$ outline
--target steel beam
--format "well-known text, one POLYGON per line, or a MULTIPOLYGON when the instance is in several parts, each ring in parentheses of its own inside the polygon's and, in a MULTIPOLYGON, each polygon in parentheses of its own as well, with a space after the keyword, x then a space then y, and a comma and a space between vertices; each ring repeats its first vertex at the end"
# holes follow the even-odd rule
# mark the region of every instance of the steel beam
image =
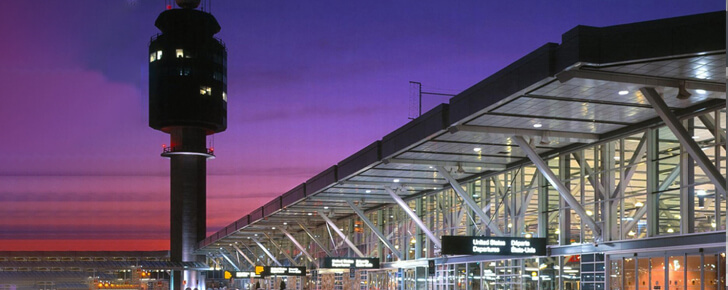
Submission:
MULTIPOLYGON (((647 212, 647 204, 638 209, 636 213, 632 217, 633 219, 626 224, 623 229, 623 233, 629 232, 631 230, 636 226, 638 222, 647 212)), ((656 191, 660 192, 665 191, 676 179, 680 174, 680 166, 676 166, 659 186, 656 191)))
POLYGON ((226 253, 225 252, 227 251, 225 251, 221 248, 219 251, 223 258, 231 265, 235 268, 236 271, 240 271, 240 269, 226 253))
POLYGON ((425 233, 434 245, 441 249, 442 247, 441 241, 437 238, 435 236, 426 226, 413 210, 408 206, 406 202, 401 199, 393 189, 389 187, 385 187, 385 189, 405 213, 407 213, 415 224, 425 233))
POLYGON ((569 139, 573 141, 588 143, 600 140, 598 134, 546 130, 526 129, 520 128, 498 127, 463 125, 457 125, 451 127, 448 129, 450 133, 462 132, 468 132, 490 134, 494 134, 510 136, 516 135, 519 136, 538 136, 540 137, 546 135, 550 137, 561 139, 569 139))
MULTIPOLYGON (((644 87, 639 90, 654 108, 656 112, 667 126, 677 138, 682 146, 701 168, 715 186, 717 192, 726 198, 726 179, 692 138, 682 124, 670 110, 658 92, 654 88, 648 87, 644 87)), ((723 85, 723 91, 725 91, 725 85, 723 85)))
POLYGON ((360 218, 371 230, 380 240, 383 244, 389 248, 391 252, 395 254, 399 260, 404 260, 404 259, 400 251, 395 248, 391 243, 383 234, 375 224, 368 219, 363 211, 350 200, 347 200, 347 202, 352 209, 360 218))
POLYGON ((332 253, 317 239, 303 223, 300 220, 296 222, 299 224, 299 225, 309 237, 315 243, 325 252, 328 257, 332 257, 332 253))
POLYGON ((299 266, 299 265, 282 247, 275 242, 275 241, 269 234, 265 233, 264 234, 269 240, 272 245, 276 248, 289 260, 291 264, 295 266, 299 266))
POLYGON ((393 158, 382 159, 382 163, 387 164, 397 164, 418 165, 441 166, 452 166, 475 167, 479 167, 485 170, 501 171, 506 169, 506 165, 484 163, 472 162, 445 161, 435 160, 413 159, 393 158))
MULTIPOLYGON (((390 185, 393 183, 391 182, 365 181, 351 181, 348 180, 344 181, 339 181, 340 184, 345 185, 352 185, 369 186, 380 187, 390 185)), ((426 188, 441 187, 441 185, 437 183, 419 183, 404 182, 398 183, 402 186, 407 187, 422 187, 426 188)))
POLYGON ((586 214, 586 212, 582 206, 571 194, 569 189, 565 187, 559 179, 548 166, 544 160, 535 151, 522 136, 514 136, 512 138, 539 170, 543 176, 547 179, 552 186, 557 189, 560 195, 569 206, 581 217, 582 221, 594 231, 595 237, 601 237, 601 229, 591 217, 586 214))
POLYGON ((441 176, 447 180, 450 184, 454 191, 462 198, 465 203, 481 220, 496 236, 503 236, 503 232, 500 230, 496 224, 491 223, 491 219, 483 211, 467 192, 465 192, 460 184, 444 167, 440 166, 436 166, 435 168, 441 176))
POLYGON ((716 123, 714 118, 708 114, 702 114, 698 116, 700 120, 705 126, 707 130, 711 132, 711 134, 715 137, 716 141, 716 143, 722 143, 722 146, 725 150, 726 143, 725 145, 726 137, 725 133, 722 129, 716 128, 716 123), (716 132, 717 130, 717 134, 716 136, 716 132))
POLYGON ((318 264, 316 264, 313 257, 306 251, 305 247, 302 246, 293 236, 293 235, 283 228, 280 228, 280 231, 286 235, 291 241, 308 259, 311 263, 315 263, 313 264, 318 268, 318 264))
POLYGON ((641 75, 626 74, 611 72, 588 70, 568 70, 557 74, 556 76, 559 81, 563 83, 575 78, 634 84, 648 86, 657 86, 678 88, 684 82, 686 89, 700 89, 715 92, 726 92, 726 84, 713 82, 692 80, 685 80, 661 77, 641 75))
POLYGON ((237 245, 233 244, 232 246, 238 253, 240 255, 253 267, 255 266, 255 263, 246 255, 244 253, 237 245))
POLYGON ((257 238, 253 237, 254 238, 251 238, 263 251, 265 254, 269 256, 276 265, 281 266, 283 266, 282 265, 268 249, 264 247, 264 246, 257 238))
POLYGON ((327 215, 326 217, 326 213, 319 211, 318 213, 325 221, 342 239, 349 247, 352 251, 353 251, 360 257, 365 257, 365 255, 360 251, 356 245, 351 242, 348 238, 338 227, 327 215))

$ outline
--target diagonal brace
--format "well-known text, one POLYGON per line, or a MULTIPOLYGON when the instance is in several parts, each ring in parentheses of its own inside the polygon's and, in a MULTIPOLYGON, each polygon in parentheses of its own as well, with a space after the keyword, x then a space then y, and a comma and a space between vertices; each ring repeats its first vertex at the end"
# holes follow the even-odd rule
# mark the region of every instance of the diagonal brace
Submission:
POLYGON ((385 187, 385 189, 400 207, 425 234, 431 241, 435 246, 441 249, 442 247, 441 241, 428 229, 424 223, 409 206, 402 199, 394 190, 389 187, 385 187))
POLYGON ((487 216, 479 206, 472 198, 462 187, 459 183, 450 173, 446 171, 444 167, 440 166, 435 166, 438 173, 448 181, 453 189, 463 200, 466 204, 474 213, 480 217, 481 221, 488 226, 495 236, 503 236, 503 234, 496 224, 491 223, 490 217, 487 216))
POLYGON ((591 217, 586 214, 586 212, 580 203, 574 197, 548 166, 522 136, 514 136, 512 138, 534 164, 545 178, 546 178, 553 187, 556 188, 560 195, 564 200, 581 218, 584 223, 594 231, 596 238, 601 236, 601 228, 591 217))
POLYGON ((644 87, 639 90, 654 108, 656 112, 667 126, 677 138, 681 145, 700 167, 715 186, 717 192, 726 198, 726 179, 702 150, 699 146, 677 118, 670 110, 658 92, 653 87, 644 87))
POLYGON ((326 222, 342 239, 350 248, 353 251, 360 257, 365 257, 365 255, 359 250, 357 246, 352 243, 348 238, 336 225, 327 215, 326 217, 326 213, 319 211, 318 213, 326 222))
POLYGON ((371 230, 390 251, 396 255, 399 260, 403 260, 403 257, 400 251, 395 248, 391 243, 383 234, 375 224, 368 219, 362 210, 350 200, 347 200, 347 202, 352 209, 360 218, 371 230))

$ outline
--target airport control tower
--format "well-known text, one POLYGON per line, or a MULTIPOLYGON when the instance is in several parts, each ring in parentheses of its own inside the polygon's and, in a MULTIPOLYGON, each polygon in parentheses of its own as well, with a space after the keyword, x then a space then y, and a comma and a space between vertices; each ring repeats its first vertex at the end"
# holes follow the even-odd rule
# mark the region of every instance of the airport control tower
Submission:
MULTIPOLYGON (((170 258, 172 262, 204 261, 204 257, 196 256, 194 252, 197 243, 206 237, 206 160, 213 157, 213 149, 206 146, 206 136, 227 130, 227 58, 225 45, 213 36, 221 30, 218 21, 210 14, 198 9, 201 0, 176 0, 177 8, 165 10, 158 17, 154 25, 161 30, 161 34, 153 37, 149 47, 149 127, 171 134, 171 145, 164 148, 163 156, 171 159, 171 231, 170 258)), ((172 289, 205 288, 197 271, 176 271, 172 278, 172 289)))

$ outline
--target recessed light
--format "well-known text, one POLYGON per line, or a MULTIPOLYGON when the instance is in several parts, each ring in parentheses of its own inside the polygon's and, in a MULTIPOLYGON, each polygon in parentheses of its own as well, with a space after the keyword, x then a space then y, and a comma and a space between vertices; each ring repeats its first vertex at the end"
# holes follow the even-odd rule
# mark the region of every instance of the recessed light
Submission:
POLYGON ((641 207, 645 205, 641 202, 639 201, 638 201, 633 205, 636 207, 641 207))
POLYGON ((674 233, 674 230, 672 228, 668 228, 667 231, 667 233, 674 233))
POLYGON ((273 227, 271 228, 274 230, 277 228, 273 227))
POLYGON ((308 216, 312 216, 312 213, 307 213, 308 216))
POLYGON ((365 193, 371 193, 371 190, 366 190, 365 193))
POLYGON ((533 124, 533 127, 536 128, 541 128, 542 126, 542 124, 541 123, 540 123, 533 124))
POLYGON ((483 149, 479 147, 477 147, 472 149, 476 152, 479 152, 483 149))
POLYGON ((707 195, 707 192, 706 191, 701 189, 702 190, 697 190, 697 192, 696 192, 698 196, 703 196, 707 195))
POLYGON ((400 181, 400 179, 394 179, 393 182, 395 183, 399 183, 400 181))
POLYGON ((706 94, 707 92, 706 90, 698 89, 694 91, 697 93, 700 94, 706 94))
POLYGON ((287 222, 283 222, 283 225, 287 225, 288 223, 287 222))
POLYGON ((620 95, 625 95, 629 94, 629 91, 627 90, 622 90, 617 93, 620 95))
POLYGON ((324 209, 329 209, 329 207, 328 206, 324 206, 324 209))

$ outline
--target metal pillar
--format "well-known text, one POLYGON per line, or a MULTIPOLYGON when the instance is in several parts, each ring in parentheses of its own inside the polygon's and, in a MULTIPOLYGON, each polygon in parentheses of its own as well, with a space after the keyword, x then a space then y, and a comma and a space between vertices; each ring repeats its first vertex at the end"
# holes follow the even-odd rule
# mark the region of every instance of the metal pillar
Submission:
POLYGON ((319 241, 301 221, 296 221, 299 225, 314 243, 316 243, 326 254, 329 257, 333 256, 331 252, 319 241))
POLYGON ((396 255, 400 260, 404 260, 401 252, 397 250, 378 228, 378 227, 371 222, 366 216, 363 211, 350 200, 347 200, 347 202, 352 209, 360 218, 371 230, 390 251, 396 255))
POLYGON ((240 271, 240 269, 228 255, 227 255, 225 250, 221 248, 219 251, 223 258, 231 265, 235 268, 236 271, 240 271))
POLYGON ((239 254, 252 266, 250 267, 254 267, 255 265, 255 263, 246 255, 244 253, 237 245, 233 244, 232 246, 238 253, 239 254))
POLYGON ((251 238, 263 251, 276 265, 281 266, 283 266, 282 265, 268 249, 264 247, 264 245, 256 238, 251 238))
POLYGON ((314 263, 314 264, 317 268, 318 266, 315 262, 314 259, 306 250, 288 231, 283 228, 280 228, 280 231, 286 235, 297 248, 308 258, 310 262, 314 263))
POLYGON ((671 111, 657 91, 653 88, 649 87, 644 87, 639 90, 654 108, 656 112, 667 126, 677 138, 683 148, 695 161, 708 177, 715 186, 717 192, 726 198, 726 179, 706 155, 692 138, 677 118, 671 111))
POLYGON ((267 233, 263 233, 269 240, 272 245, 276 248, 289 260, 291 264, 295 266, 299 266, 299 264, 295 262, 295 261, 281 246, 277 244, 273 238, 268 234, 267 233))
POLYGON ((432 242, 436 246, 441 249, 442 247, 441 241, 437 238, 435 236, 426 226, 422 221, 410 207, 389 187, 385 187, 385 189, 395 201, 412 220, 428 237, 432 242))
MULTIPOLYGON (((174 127, 171 131, 171 146, 180 150, 163 155, 170 158, 170 261, 175 262, 184 262, 203 261, 204 257, 197 256, 194 252, 197 244, 206 237, 206 159, 210 156, 203 154, 184 154, 188 152, 206 152, 205 143, 206 134, 204 129, 184 127, 174 127)), ((198 286, 199 275, 197 271, 186 270, 175 273, 175 279, 171 281, 173 289, 181 289, 198 286), (182 285, 182 281, 187 281, 187 285, 182 285)))
POLYGON ((565 187, 558 178, 538 154, 530 146, 522 136, 514 136, 512 138, 550 183, 555 188, 557 189, 561 196, 569 205, 581 218, 582 221, 594 231, 595 237, 600 237, 601 233, 601 229, 594 221, 591 217, 587 215, 584 209, 579 202, 571 194, 568 188, 565 187))
POLYGON ((325 221, 342 239, 349 247, 352 251, 353 251, 360 257, 365 257, 365 256, 348 238, 336 225, 333 221, 326 216, 326 213, 319 211, 318 213, 325 221))
POLYGON ((463 200, 467 205, 474 213, 480 217, 482 223, 486 224, 490 229, 495 236, 502 236, 503 234, 496 224, 493 224, 490 219, 477 204, 468 193, 464 191, 462 187, 456 179, 440 165, 435 167, 439 174, 449 182, 453 189, 463 200))

